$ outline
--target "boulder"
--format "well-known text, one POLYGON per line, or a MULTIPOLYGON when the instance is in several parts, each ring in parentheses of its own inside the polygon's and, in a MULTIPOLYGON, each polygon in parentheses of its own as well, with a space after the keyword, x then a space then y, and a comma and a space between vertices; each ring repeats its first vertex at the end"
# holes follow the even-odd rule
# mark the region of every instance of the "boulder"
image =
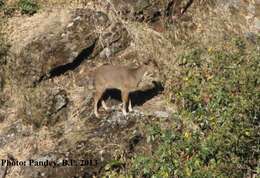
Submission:
MULTIPOLYGON (((43 23, 50 23, 51 31, 48 30, 48 24, 41 28, 46 28, 46 31, 42 30, 33 30, 37 33, 33 35, 33 39, 28 40, 29 42, 22 46, 19 50, 12 48, 16 57, 14 77, 19 84, 24 84, 27 86, 32 86, 47 78, 60 75, 67 71, 76 69, 84 60, 92 58, 98 55, 103 49, 108 49, 110 54, 105 56, 110 56, 125 48, 129 45, 130 38, 123 26, 119 23, 112 23, 106 14, 100 11, 96 11, 88 9, 73 9, 75 10, 66 11, 67 15, 63 15, 70 20, 63 21, 65 20, 61 18, 55 19, 58 23, 63 24, 63 28, 57 25, 51 25, 53 23, 51 19, 43 23)), ((58 12, 50 12, 54 14, 58 12)))
POLYGON ((179 13, 180 13, 182 8, 186 8, 184 7, 192 1, 188 0, 184 0, 186 1, 180 0, 135 0, 131 1, 123 0, 112 0, 111 2, 112 4, 115 8, 118 13, 124 18, 142 22, 146 22, 153 23, 159 20, 160 18, 165 17, 170 17, 179 13))
POLYGON ((52 126, 59 122, 66 120, 67 120, 67 107, 66 107, 69 101, 65 90, 64 90, 49 88, 40 89, 42 88, 37 88, 34 90, 28 91, 28 92, 25 96, 25 102, 24 100, 23 106, 20 110, 20 116, 25 124, 33 125, 34 128, 39 128, 43 126, 52 126))

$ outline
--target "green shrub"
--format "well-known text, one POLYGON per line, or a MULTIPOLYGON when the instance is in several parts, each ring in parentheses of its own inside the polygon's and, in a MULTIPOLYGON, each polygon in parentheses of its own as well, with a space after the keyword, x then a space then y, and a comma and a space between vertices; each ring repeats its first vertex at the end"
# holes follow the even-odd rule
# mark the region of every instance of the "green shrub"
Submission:
POLYGON ((0 1, 0 9, 3 13, 5 17, 11 17, 18 11, 22 14, 31 15, 35 14, 39 10, 39 6, 37 2, 37 0, 24 0, 14 1, 15 3, 10 4, 6 4, 5 1, 1 0, 0 1))
POLYGON ((22 14, 32 15, 36 13, 39 9, 39 6, 36 1, 32 0, 19 0, 18 5, 19 8, 22 14))
POLYGON ((0 8, 1 8, 5 5, 4 0, 0 0, 0 8))
POLYGON ((133 159, 132 166, 132 174, 141 177, 151 177, 155 178, 164 177, 192 177, 196 178, 207 177, 245 177, 249 174, 259 174, 260 158, 260 67, 260 56, 259 47, 247 48, 246 43, 240 38, 235 38, 228 42, 232 49, 220 49, 195 48, 186 51, 178 57, 179 67, 179 71, 172 73, 176 78, 171 89, 175 98, 173 101, 178 107, 178 116, 183 122, 185 119, 186 125, 180 130, 173 127, 170 129, 164 129, 157 125, 152 125, 147 128, 147 133, 148 143, 154 147, 152 154, 142 155, 138 155, 133 159))

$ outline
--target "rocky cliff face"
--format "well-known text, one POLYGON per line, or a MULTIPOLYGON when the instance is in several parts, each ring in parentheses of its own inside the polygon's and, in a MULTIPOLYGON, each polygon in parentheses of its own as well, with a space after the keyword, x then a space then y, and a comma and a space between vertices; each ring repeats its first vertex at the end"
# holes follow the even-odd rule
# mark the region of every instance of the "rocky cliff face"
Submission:
MULTIPOLYGON (((23 44, 18 44, 12 48, 18 52, 14 54, 17 60, 13 70, 16 70, 15 76, 19 76, 17 82, 21 84, 27 84, 31 86, 40 82, 41 80, 63 74, 67 71, 76 69, 84 60, 87 60, 103 54, 104 57, 109 57, 130 45, 131 40, 125 28, 117 21, 112 22, 104 12, 87 9, 63 10, 62 16, 56 16, 57 11, 48 12, 51 16, 44 23, 32 29, 23 25, 19 28, 25 28, 25 33, 20 36, 30 35, 32 32, 32 37, 27 37, 23 44), (56 18, 54 23, 51 19, 56 18), (20 76, 24 76, 21 79, 20 76)), ((39 20, 44 20, 45 15, 37 18, 39 20)))
MULTIPOLYGON (((162 82, 167 91, 170 81, 167 71, 174 63, 176 54, 178 53, 175 43, 181 43, 182 38, 200 38, 202 43, 209 43, 214 44, 216 38, 228 37, 228 33, 236 33, 244 35, 254 44, 257 35, 260 31, 260 1, 218 0, 203 6, 204 1, 180 0, 112 0, 110 1, 91 1, 83 6, 76 4, 69 8, 49 7, 32 16, 16 16, 8 19, 4 30, 11 46, 6 64, 0 64, 5 69, 0 71, 0 159, 6 159, 8 156, 18 160, 52 160, 56 162, 72 159, 79 160, 86 158, 97 161, 97 166, 79 167, 75 166, 50 168, 38 167, 11 167, 0 169, 0 177, 13 177, 17 176, 26 178, 45 177, 89 177, 94 175, 98 177, 105 174, 104 166, 111 160, 126 154, 130 157, 134 153, 144 149, 144 134, 142 128, 153 119, 163 118, 163 122, 167 123, 175 108, 164 103, 166 94, 160 94, 163 90, 162 86, 158 84, 144 92, 134 94, 137 99, 135 105, 137 109, 127 117, 123 116, 115 100, 108 100, 114 109, 108 113, 102 112, 103 119, 99 120, 93 116, 92 97, 93 90, 88 86, 91 72, 101 63, 126 64, 134 65, 147 58, 152 58, 158 63, 162 82), (171 43, 170 39, 175 39, 171 43)), ((117 99, 119 94, 116 92, 111 94, 117 99)))

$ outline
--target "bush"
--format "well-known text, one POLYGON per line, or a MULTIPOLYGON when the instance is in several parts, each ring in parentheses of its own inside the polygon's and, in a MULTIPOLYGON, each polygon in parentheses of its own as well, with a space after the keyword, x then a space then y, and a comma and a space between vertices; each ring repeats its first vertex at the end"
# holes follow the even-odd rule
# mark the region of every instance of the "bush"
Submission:
POLYGON ((181 121, 186 122, 185 126, 181 129, 164 129, 157 125, 152 125, 147 128, 147 133, 148 143, 154 147, 152 154, 142 155, 137 155, 133 160, 131 169, 133 175, 144 177, 151 177, 155 178, 164 177, 192 177, 196 178, 207 177, 245 177, 249 175, 255 175, 260 173, 259 167, 260 145, 260 90, 259 86, 260 82, 260 56, 259 47, 247 48, 246 43, 240 38, 233 38, 229 43, 232 49, 195 48, 188 50, 183 54, 178 57, 179 67, 179 72, 172 71, 176 79, 173 83, 171 90, 175 97, 172 101, 178 106, 178 117, 181 121))
POLYGON ((1 8, 5 5, 4 0, 0 0, 0 8, 1 8))
POLYGON ((18 11, 22 14, 31 15, 35 14, 39 9, 39 6, 36 0, 23 0, 15 1, 12 3, 7 4, 2 0, 0 0, 0 9, 3 13, 5 17, 11 17, 18 11))
POLYGON ((39 6, 36 1, 32 0, 19 0, 18 5, 19 8, 22 14, 32 15, 36 13, 39 9, 39 6))

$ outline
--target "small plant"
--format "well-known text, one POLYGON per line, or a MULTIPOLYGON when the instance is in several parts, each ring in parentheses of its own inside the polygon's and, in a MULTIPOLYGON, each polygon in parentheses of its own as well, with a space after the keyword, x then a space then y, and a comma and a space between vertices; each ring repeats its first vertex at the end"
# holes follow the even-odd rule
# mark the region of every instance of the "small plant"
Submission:
POLYGON ((39 9, 39 6, 36 1, 32 0, 19 0, 18 5, 19 8, 22 14, 32 15, 36 13, 39 9))
POLYGON ((5 5, 4 0, 0 0, 0 8, 1 8, 5 5))
POLYGON ((3 8, 3 10, 5 17, 12 17, 14 14, 16 10, 16 7, 12 7, 6 6, 3 8))

